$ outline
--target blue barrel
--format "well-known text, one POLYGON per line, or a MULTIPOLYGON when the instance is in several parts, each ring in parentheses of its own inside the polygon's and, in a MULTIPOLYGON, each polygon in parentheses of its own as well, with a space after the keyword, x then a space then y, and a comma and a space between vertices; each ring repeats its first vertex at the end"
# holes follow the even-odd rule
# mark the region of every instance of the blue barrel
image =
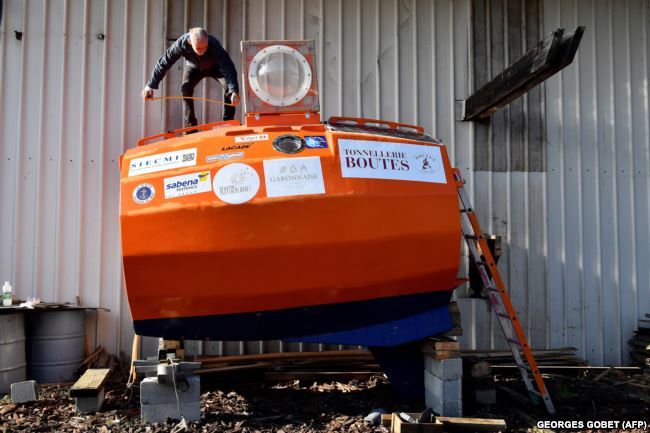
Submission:
POLYGON ((40 383, 50 383, 76 380, 77 376, 74 372, 80 365, 83 360, 85 329, 84 325, 85 309, 71 309, 56 311, 35 311, 30 319, 30 377, 40 383))
POLYGON ((23 312, 18 313, 0 314, 0 394, 6 394, 10 392, 10 384, 26 380, 26 367, 24 317, 23 312))

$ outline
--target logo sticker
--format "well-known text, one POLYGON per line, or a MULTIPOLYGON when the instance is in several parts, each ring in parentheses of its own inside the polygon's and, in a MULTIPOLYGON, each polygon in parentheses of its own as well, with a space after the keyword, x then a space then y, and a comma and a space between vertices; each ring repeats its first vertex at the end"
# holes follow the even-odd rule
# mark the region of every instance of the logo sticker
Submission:
POLYGON ((292 196, 314 194, 321 194, 325 193, 324 183, 320 159, 319 157, 303 157, 299 158, 289 158, 269 160, 263 160, 266 189, 268 197, 275 197, 292 196))
POLYGON ((239 204, 247 202, 255 196, 259 189, 260 183, 260 179, 258 174, 254 168, 246 164, 240 163, 231 163, 221 168, 216 174, 214 178, 213 185, 214 192, 218 198, 227 203, 232 204, 239 204))
POLYGON ((132 197, 134 201, 138 204, 145 204, 150 202, 154 198, 155 194, 155 190, 154 186, 148 183, 144 183, 139 185, 133 190, 132 197))
POLYGON ((440 148, 436 146, 428 146, 403 143, 360 140, 340 139, 338 142, 341 162, 342 176, 349 178, 364 178, 402 180, 435 183, 447 183, 446 177, 442 161, 440 148))
POLYGON ((325 136, 306 136, 304 137, 306 145, 309 148, 327 148, 328 146, 327 141, 325 136))
POLYGON ((241 145, 225 146, 221 148, 222 151, 241 150, 247 149, 251 147, 251 145, 249 144, 245 144, 241 145))
POLYGON ((133 159, 130 163, 128 176, 131 176, 150 173, 188 166, 196 165, 197 148, 193 148, 147 156, 133 159))
POLYGON ((215 161, 233 159, 240 158, 244 157, 245 153, 243 152, 237 152, 235 153, 229 153, 225 154, 211 155, 206 157, 206 162, 211 162, 215 161))
POLYGON ((195 173, 168 178, 164 178, 164 189, 165 199, 212 191, 211 179, 209 170, 205 172, 195 173))
POLYGON ((268 134, 256 134, 258 135, 253 135, 239 136, 235 137, 235 142, 238 143, 262 141, 268 140, 268 134))

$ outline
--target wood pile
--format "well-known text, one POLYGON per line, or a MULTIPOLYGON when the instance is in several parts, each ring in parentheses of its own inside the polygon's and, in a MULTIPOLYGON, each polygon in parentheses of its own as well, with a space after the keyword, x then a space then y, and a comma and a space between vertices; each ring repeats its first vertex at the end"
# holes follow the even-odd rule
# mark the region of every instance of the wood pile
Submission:
POLYGON ((80 375, 89 369, 108 368, 112 372, 116 371, 119 367, 119 360, 113 355, 109 354, 103 346, 100 345, 87 355, 75 372, 75 373, 80 375))
POLYGON ((639 320, 638 330, 636 331, 634 335, 628 342, 628 349, 633 362, 649 372, 650 372, 650 314, 645 314, 646 319, 639 320))
MULTIPOLYGON (((533 349, 533 354, 539 367, 562 367, 569 366, 584 367, 589 366, 589 363, 583 359, 576 356, 577 349, 572 347, 566 347, 557 349, 533 349)), ((511 352, 507 350, 502 351, 492 350, 485 351, 481 350, 463 350, 461 353, 463 360, 470 365, 477 364, 481 362, 487 363, 490 367, 515 368, 514 359, 511 352)))
POLYGON ((262 370, 266 380, 275 381, 304 380, 312 381, 335 380, 350 380, 354 379, 365 380, 372 376, 382 374, 382 370, 376 362, 370 352, 363 350, 337 350, 335 351, 311 352, 294 352, 272 353, 253 355, 216 356, 197 356, 193 360, 201 362, 201 368, 195 371, 201 375, 211 374, 212 375, 250 370, 262 370))

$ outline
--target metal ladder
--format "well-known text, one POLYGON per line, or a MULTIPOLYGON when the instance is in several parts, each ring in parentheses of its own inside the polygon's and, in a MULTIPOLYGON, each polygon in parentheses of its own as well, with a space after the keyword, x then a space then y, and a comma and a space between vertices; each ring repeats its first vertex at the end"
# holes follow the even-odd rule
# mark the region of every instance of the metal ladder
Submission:
POLYGON ((461 220, 463 236, 468 246, 472 259, 475 264, 492 307, 501 327, 516 364, 522 376, 532 402, 538 405, 540 397, 543 401, 549 414, 555 413, 555 409, 533 355, 506 290, 504 284, 479 224, 478 219, 472 207, 464 187, 465 182, 459 170, 454 168, 454 176, 461 204, 461 220), (531 379, 531 373, 537 388, 535 388, 531 379))

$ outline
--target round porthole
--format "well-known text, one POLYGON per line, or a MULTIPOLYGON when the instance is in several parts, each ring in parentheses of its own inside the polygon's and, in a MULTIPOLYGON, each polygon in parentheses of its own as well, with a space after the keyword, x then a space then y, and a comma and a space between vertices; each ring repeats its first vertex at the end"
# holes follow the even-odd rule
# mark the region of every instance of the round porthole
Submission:
POLYGON ((299 152, 303 150, 306 146, 304 140, 300 137, 292 135, 284 135, 276 137, 273 142, 273 146, 277 151, 288 154, 294 154, 299 152))
POLYGON ((304 98, 310 89, 312 81, 311 70, 309 63, 301 53, 290 47, 283 45, 274 45, 263 49, 255 55, 251 63, 248 76, 252 90, 261 100, 273 106, 280 107, 296 104, 304 98))

